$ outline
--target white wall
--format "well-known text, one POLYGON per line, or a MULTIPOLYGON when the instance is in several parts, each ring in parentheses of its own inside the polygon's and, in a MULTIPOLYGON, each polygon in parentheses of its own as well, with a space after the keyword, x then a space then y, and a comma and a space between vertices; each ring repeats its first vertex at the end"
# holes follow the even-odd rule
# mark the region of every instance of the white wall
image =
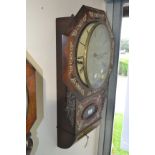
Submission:
POLYGON ((26 41, 26 45, 29 56, 29 58, 39 71, 41 75, 37 74, 37 98, 38 118, 34 125, 32 129, 32 133, 34 142, 34 146, 33 148, 32 155, 97 155, 98 139, 99 128, 93 131, 88 135, 90 136, 88 144, 85 149, 84 146, 86 142, 86 138, 84 138, 75 144, 69 149, 65 150, 57 147, 57 131, 56 127, 57 123, 57 115, 56 110, 57 106, 56 91, 56 25, 55 21, 57 17, 62 17, 69 16, 72 14, 76 14, 82 5, 86 5, 100 9, 104 10, 105 6, 104 4, 104 0, 26 0, 27 4, 27 17, 26 34, 27 36, 26 41))

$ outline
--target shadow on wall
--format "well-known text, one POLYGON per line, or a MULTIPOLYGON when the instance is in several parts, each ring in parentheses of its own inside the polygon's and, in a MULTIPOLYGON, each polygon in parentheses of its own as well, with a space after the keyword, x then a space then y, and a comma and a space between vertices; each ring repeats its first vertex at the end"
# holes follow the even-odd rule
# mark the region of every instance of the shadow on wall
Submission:
POLYGON ((41 123, 44 116, 44 112, 43 99, 43 72, 41 68, 40 67, 30 55, 27 51, 26 56, 27 58, 32 64, 36 70, 36 98, 37 114, 37 118, 31 130, 32 138, 33 142, 33 146, 32 150, 31 155, 35 155, 36 152, 38 148, 39 142, 39 137, 37 135, 37 130, 40 125, 40 123, 41 123))

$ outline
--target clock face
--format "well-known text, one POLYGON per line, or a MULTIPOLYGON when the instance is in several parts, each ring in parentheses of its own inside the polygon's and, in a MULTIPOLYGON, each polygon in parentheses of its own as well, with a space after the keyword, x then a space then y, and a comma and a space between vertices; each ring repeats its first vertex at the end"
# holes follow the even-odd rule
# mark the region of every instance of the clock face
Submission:
POLYGON ((111 42, 109 33, 107 28, 104 24, 100 24, 95 22, 88 25, 83 31, 80 37, 77 49, 77 68, 81 81, 89 87, 96 89, 97 88, 101 87, 104 83, 109 71, 110 62, 111 50, 111 42))

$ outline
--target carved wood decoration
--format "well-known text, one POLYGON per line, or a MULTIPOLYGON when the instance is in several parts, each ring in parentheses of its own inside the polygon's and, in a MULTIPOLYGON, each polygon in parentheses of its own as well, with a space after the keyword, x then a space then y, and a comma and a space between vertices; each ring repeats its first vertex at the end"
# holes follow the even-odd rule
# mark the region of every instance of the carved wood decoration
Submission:
POLYGON ((31 151, 33 144, 33 140, 32 142, 30 130, 34 123, 36 119, 36 79, 35 72, 36 72, 34 67, 27 61, 26 62, 26 92, 27 98, 26 115, 26 137, 27 141, 26 150, 26 154, 29 155, 31 151))
MULTIPOLYGON (((57 54, 57 126, 58 146, 62 148, 68 148, 74 143, 81 138, 98 126, 100 123, 101 115, 108 86, 109 77, 113 66, 114 45, 114 41, 113 36, 108 20, 104 11, 85 6, 82 6, 76 16, 57 18, 56 21, 56 32, 57 54), (95 28, 99 25, 103 26, 107 29, 110 40, 110 49, 108 69, 103 81, 100 87, 92 86, 89 81, 86 68, 87 62, 84 67, 83 63, 87 60, 88 53, 85 57, 78 57, 79 43, 82 37, 83 32, 90 24, 90 31, 92 30, 90 37, 88 36, 89 40, 95 28), (81 69, 83 69, 83 73, 80 75, 81 69), (83 67, 79 68, 82 63, 83 67), (80 64, 79 66, 76 64, 80 64)), ((93 54, 96 58, 98 55, 93 54)), ((87 52, 87 48, 85 51, 87 52)))

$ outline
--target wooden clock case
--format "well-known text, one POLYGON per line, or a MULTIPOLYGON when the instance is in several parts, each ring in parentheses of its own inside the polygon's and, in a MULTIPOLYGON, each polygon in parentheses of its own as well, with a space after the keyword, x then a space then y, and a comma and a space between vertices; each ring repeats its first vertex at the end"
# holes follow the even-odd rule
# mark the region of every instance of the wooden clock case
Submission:
POLYGON ((26 118, 26 134, 27 144, 28 142, 26 149, 26 154, 29 155, 31 151, 33 144, 33 140, 32 142, 30 130, 32 127, 36 119, 36 72, 35 68, 31 65, 29 61, 26 60, 26 88, 28 100, 28 106, 26 118))
POLYGON ((112 68, 113 64, 113 60, 114 42, 113 35, 108 22, 106 15, 104 11, 85 6, 82 6, 76 16, 73 15, 69 17, 56 18, 56 39, 57 61, 57 142, 59 147, 64 148, 68 148, 74 143, 80 139, 95 128, 100 124, 101 117, 101 113, 103 108, 105 97, 106 99, 109 78, 112 68), (111 51, 112 51, 110 66, 108 75, 102 87, 95 89, 90 88, 83 84, 79 77, 76 66, 76 55, 77 45, 80 35, 85 27, 92 22, 104 22, 107 27, 109 31, 112 44, 111 47, 112 47, 111 51), (96 109, 94 114, 90 117, 84 119, 84 113, 90 106, 94 106, 96 109))
POLYGON ((35 72, 36 72, 34 67, 27 61, 26 62, 26 86, 28 98, 28 108, 26 122, 26 133, 27 135, 30 131, 30 130, 36 119, 36 79, 35 72))

